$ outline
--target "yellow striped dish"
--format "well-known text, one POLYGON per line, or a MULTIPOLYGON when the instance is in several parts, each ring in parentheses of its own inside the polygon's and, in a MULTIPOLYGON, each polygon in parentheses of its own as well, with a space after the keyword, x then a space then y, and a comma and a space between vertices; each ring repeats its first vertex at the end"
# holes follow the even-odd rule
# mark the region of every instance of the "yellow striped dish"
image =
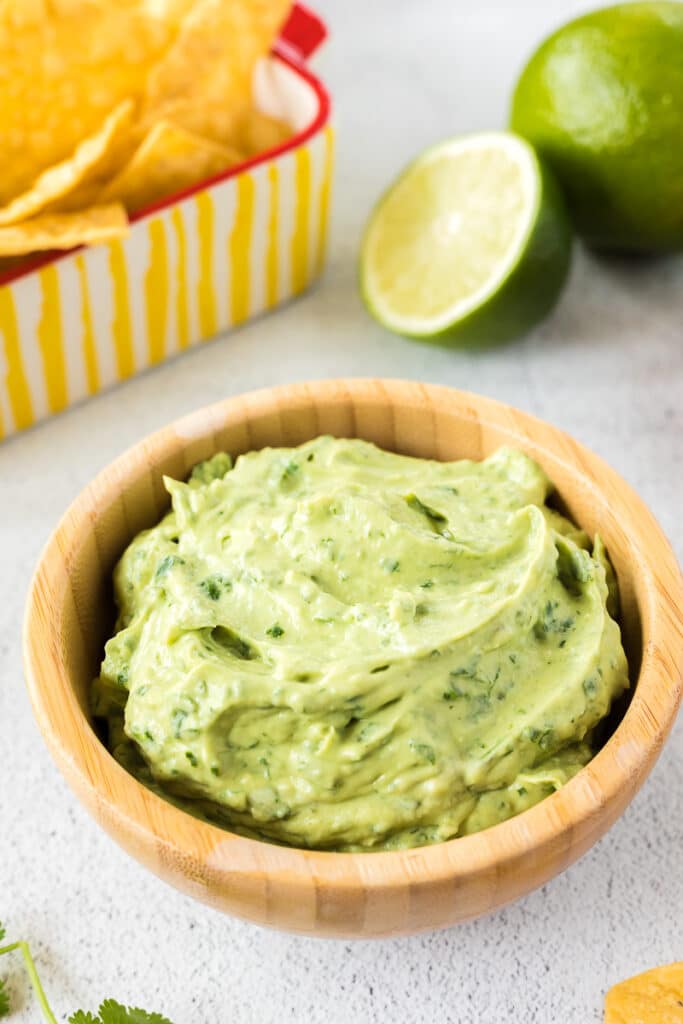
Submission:
POLYGON ((0 438, 5 437, 179 353, 302 292, 324 266, 333 164, 333 131, 328 121, 329 104, 324 89, 307 71, 279 56, 268 62, 279 65, 278 74, 297 78, 303 100, 305 124, 292 141, 269 158, 261 158, 209 185, 134 219, 127 239, 80 250, 40 263, 36 268, 0 284, 0 438))

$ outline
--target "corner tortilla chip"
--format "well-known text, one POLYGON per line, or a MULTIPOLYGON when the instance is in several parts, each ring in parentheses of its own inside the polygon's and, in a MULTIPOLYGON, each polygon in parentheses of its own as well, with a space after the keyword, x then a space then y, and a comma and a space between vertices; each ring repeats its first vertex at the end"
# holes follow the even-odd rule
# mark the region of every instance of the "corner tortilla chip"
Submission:
POLYGON ((605 1002, 605 1013, 604 1024, 683 1024, 683 961, 650 970, 615 985, 607 994, 605 1002))
POLYGON ((251 110, 238 126, 235 138, 236 144, 249 156, 254 156, 278 147, 293 135, 293 129, 285 122, 255 110, 251 110))
POLYGON ((65 213, 45 214, 19 224, 0 227, 0 257, 20 255, 41 251, 72 248, 82 244, 92 244, 122 237, 128 233, 128 221, 124 207, 119 203, 97 206, 84 211, 65 213))
POLYGON ((4 207, 0 207, 0 226, 16 223, 28 219, 49 208, 53 211, 59 209, 64 210, 69 199, 83 206, 89 205, 84 200, 84 191, 87 186, 106 179, 125 157, 127 147, 132 147, 132 124, 134 105, 130 98, 118 105, 106 119, 100 131, 82 141, 69 158, 47 169, 35 180, 29 191, 17 197, 4 207))
POLYGON ((181 127, 219 142, 230 142, 236 125, 251 103, 252 74, 257 59, 267 53, 291 6, 290 0, 198 0, 182 21, 176 42, 150 72, 142 114, 143 124, 148 126, 162 118, 170 120, 181 127))
POLYGON ((129 162, 105 188, 98 198, 99 202, 121 201, 131 213, 164 197, 179 191, 241 162, 244 158, 240 152, 189 132, 167 121, 160 121, 151 130, 129 162))
POLYGON ((125 99, 141 99, 152 67, 166 55, 176 38, 187 3, 166 3, 156 0, 11 0, 0 5, 0 151, 3 157, 0 178, 0 203, 5 204, 28 189, 40 173, 70 156, 81 141, 99 131, 105 118, 125 99), (176 17, 165 16, 167 7, 176 17))

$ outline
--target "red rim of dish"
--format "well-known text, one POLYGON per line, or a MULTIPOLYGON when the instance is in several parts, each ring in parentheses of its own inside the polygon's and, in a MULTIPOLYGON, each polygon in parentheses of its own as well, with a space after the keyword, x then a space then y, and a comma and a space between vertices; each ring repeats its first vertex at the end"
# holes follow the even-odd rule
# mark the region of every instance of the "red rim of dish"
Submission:
MULTIPOLYGON (((254 167, 274 159, 304 144, 324 127, 329 119, 331 108, 330 95, 319 79, 315 76, 298 60, 281 51, 277 43, 271 53, 272 57, 289 67, 309 85, 315 94, 318 102, 317 113, 309 125, 278 146, 259 154, 209 178, 147 206, 130 217, 129 222, 134 224, 145 218, 254 167)), ((87 247, 82 245, 68 250, 44 253, 27 263, 0 273, 0 287, 14 282, 49 264, 55 263, 87 247)))

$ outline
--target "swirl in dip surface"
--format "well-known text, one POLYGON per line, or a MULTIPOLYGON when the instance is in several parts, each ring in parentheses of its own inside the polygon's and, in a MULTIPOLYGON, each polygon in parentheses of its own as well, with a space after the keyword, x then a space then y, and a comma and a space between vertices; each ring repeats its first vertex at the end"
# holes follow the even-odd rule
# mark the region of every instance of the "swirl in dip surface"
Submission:
POLYGON ((119 617, 93 690, 94 714, 108 718, 110 747, 117 758, 143 782, 195 814, 243 834, 294 846, 336 850, 379 850, 421 845, 480 830, 529 808, 569 780, 595 753, 595 730, 629 680, 617 622, 615 580, 599 536, 593 541, 545 503, 553 488, 539 465, 518 450, 501 449, 482 462, 438 462, 396 455, 362 441, 320 437, 295 449, 263 449, 232 460, 223 453, 196 467, 187 483, 166 479, 173 508, 157 526, 135 537, 113 573, 119 617))

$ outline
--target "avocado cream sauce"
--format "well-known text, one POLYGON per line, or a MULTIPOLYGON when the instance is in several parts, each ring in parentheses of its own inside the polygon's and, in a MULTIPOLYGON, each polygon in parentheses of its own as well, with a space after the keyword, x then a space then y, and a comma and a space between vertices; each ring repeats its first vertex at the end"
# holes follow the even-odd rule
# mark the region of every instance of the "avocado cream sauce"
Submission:
POLYGON ((519 813, 565 784, 593 755, 595 728, 629 682, 616 614, 615 580, 599 538, 589 539, 545 502, 552 488, 541 468, 519 450, 501 449, 484 461, 435 462, 391 454, 363 441, 320 437, 295 449, 263 449, 232 460, 224 453, 196 467, 187 483, 165 479, 173 507, 159 525, 136 536, 113 573, 119 618, 93 689, 94 713, 107 718, 113 754, 143 781, 189 811, 244 834, 295 846, 337 850, 378 850, 422 845, 481 830, 519 813))

